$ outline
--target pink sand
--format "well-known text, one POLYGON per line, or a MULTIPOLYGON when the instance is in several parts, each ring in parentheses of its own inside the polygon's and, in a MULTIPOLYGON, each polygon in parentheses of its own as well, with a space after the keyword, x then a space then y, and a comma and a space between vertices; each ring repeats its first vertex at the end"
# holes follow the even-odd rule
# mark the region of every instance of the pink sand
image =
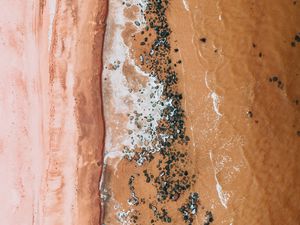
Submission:
MULTIPOLYGON (((2 79, 0 83, 0 116, 1 120, 0 149, 0 179, 3 183, 0 187, 0 201, 2 206, 0 212, 0 225, 7 225, 47 224, 66 225, 76 224, 75 210, 76 198, 75 174, 76 170, 74 160, 76 160, 76 124, 73 109, 74 105, 72 72, 72 65, 61 52, 61 47, 49 48, 48 34, 50 27, 50 12, 47 0, 44 7, 38 4, 44 1, 32 0, 1 0, 0 19, 0 35, 1 39, 0 46, 0 67, 2 79), (63 70, 67 66, 66 84, 62 85, 59 70, 63 70), (53 72, 47 63, 50 59, 58 64, 53 72), (55 51, 54 55, 49 53, 55 51), (49 79, 52 72, 53 77, 49 79)), ((50 37, 54 39, 54 33, 50 37)), ((67 39, 65 44, 69 44, 67 39)))

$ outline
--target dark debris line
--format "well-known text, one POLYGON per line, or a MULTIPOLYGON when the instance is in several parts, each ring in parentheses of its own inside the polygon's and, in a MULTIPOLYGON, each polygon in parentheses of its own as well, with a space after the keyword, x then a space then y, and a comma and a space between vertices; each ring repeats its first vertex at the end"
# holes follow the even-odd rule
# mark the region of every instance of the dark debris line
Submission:
MULTIPOLYGON (((156 191, 156 198, 153 202, 153 204, 149 204, 149 208, 153 213, 154 218, 149 223, 154 224, 157 222, 172 223, 172 219, 169 215, 167 207, 169 202, 174 202, 182 198, 185 193, 190 193, 188 198, 184 204, 177 210, 186 224, 192 225, 194 218, 197 214, 200 203, 200 195, 196 192, 191 193, 191 188, 196 180, 196 175, 186 170, 188 159, 186 147, 191 139, 186 135, 185 116, 182 106, 182 94, 178 92, 177 84, 178 80, 177 73, 174 68, 178 64, 182 63, 182 60, 173 63, 170 55, 171 51, 170 36, 172 32, 168 24, 166 13, 169 4, 169 0, 149 0, 145 9, 142 13, 146 22, 145 28, 140 34, 145 35, 156 34, 153 42, 149 44, 149 40, 146 36, 139 46, 149 46, 148 53, 146 50, 141 56, 142 62, 146 69, 150 71, 150 75, 156 78, 158 82, 163 88, 161 99, 165 102, 170 102, 165 107, 161 114, 161 118, 156 129, 157 136, 154 136, 157 150, 140 149, 134 153, 135 155, 129 161, 138 162, 143 157, 148 163, 157 158, 158 162, 156 166, 158 175, 151 174, 147 169, 143 170, 145 184, 149 184, 155 187, 156 191)), ((139 205, 139 198, 135 195, 134 180, 136 175, 132 175, 128 183, 131 193, 130 203, 134 206, 139 205)), ((209 224, 214 220, 210 211, 203 219, 203 225, 209 224)), ((139 212, 132 216, 131 221, 137 224, 139 212)), ((179 48, 173 48, 174 53, 179 52, 179 48)), ((134 23, 140 27, 140 23, 134 23)))
POLYGON ((294 47, 296 47, 297 43, 299 43, 300 41, 300 32, 296 34, 293 41, 291 42, 291 46, 294 47))
POLYGON ((273 76, 269 78, 269 82, 277 84, 277 86, 279 89, 283 89, 284 88, 284 84, 279 78, 277 75, 273 75, 273 76))

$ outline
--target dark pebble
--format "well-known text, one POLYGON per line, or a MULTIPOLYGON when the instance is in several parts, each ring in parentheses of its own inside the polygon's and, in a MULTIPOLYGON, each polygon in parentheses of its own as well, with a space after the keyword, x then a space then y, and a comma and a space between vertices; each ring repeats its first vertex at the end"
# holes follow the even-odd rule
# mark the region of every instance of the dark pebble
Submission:
POLYGON ((247 114, 249 118, 252 118, 253 117, 253 113, 250 111, 248 111, 247 114))
POLYGON ((295 41, 298 42, 300 42, 300 34, 297 34, 295 37, 295 41))
POLYGON ((205 38, 200 38, 200 40, 201 42, 206 43, 207 39, 205 38))

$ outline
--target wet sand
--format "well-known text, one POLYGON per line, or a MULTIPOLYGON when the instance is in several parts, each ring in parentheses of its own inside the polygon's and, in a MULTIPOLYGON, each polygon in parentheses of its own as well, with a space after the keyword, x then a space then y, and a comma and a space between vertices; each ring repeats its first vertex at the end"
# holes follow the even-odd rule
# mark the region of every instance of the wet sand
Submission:
POLYGON ((299 122, 300 80, 300 67, 298 61, 300 53, 299 1, 218 1, 192 0, 174 1, 110 0, 108 7, 106 1, 85 0, 73 1, 4 1, 0 16, 1 52, 0 66, 2 77, 0 92, 1 137, 0 142, 0 177, 3 183, 0 189, 0 201, 3 207, 0 213, 0 224, 82 225, 87 224, 194 224, 263 225, 299 224, 300 175, 300 126, 299 122))
POLYGON ((3 183, 0 189, 0 201, 2 206, 0 214, 0 224, 12 225, 25 224, 61 225, 66 224, 99 224, 100 215, 99 182, 101 171, 101 164, 104 132, 101 102, 101 57, 102 43, 105 26, 106 8, 106 1, 59 1, 10 1, 2 2, 1 13, 1 73, 2 78, 0 94, 1 98, 1 114, 0 177, 3 183))
POLYGON ((102 196, 104 219, 105 224, 272 224, 298 224, 300 220, 299 215, 299 155, 299 78, 300 70, 298 60, 300 52, 297 35, 299 31, 299 3, 291 1, 287 2, 277 1, 248 2, 239 0, 229 2, 219 1, 170 1, 169 5, 156 5, 157 10, 143 17, 147 7, 138 1, 116 1, 109 2, 109 10, 104 47, 103 93, 104 99, 104 112, 106 128, 104 171, 102 183, 102 196), (179 111, 184 109, 184 128, 178 132, 184 137, 176 139, 168 127, 174 123, 174 113, 163 114, 170 109, 179 111), (178 79, 177 84, 172 84, 175 78, 167 79, 168 74, 164 72, 158 73, 160 67, 162 72, 166 69, 178 79), (171 159, 169 154, 178 153, 187 154, 181 158, 171 159), (182 99, 178 100, 170 97, 170 93, 182 93, 182 99), (129 62, 135 70, 131 75, 125 72, 129 62), (158 23, 163 16, 167 20, 168 28, 164 22, 158 23), (158 63, 150 56, 157 53, 158 63), (166 129, 169 133, 161 140, 162 134, 166 129), (172 189, 175 183, 179 184, 180 188, 172 189), (151 17, 156 17, 151 28, 151 17), (164 46, 155 50, 155 44, 164 46), (182 188, 182 181, 189 185, 182 188), (163 174, 169 171, 169 177, 163 174), (172 31, 167 35, 169 27, 172 31), (161 90, 167 90, 167 95, 161 90))

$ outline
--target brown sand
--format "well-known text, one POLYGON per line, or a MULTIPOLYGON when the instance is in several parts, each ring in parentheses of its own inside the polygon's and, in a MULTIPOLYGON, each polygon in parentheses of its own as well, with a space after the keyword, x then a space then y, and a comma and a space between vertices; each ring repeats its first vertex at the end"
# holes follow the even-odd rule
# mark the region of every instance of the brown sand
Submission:
MULTIPOLYGON (((172 31, 170 38, 172 49, 179 48, 178 53, 172 52, 172 61, 182 60, 182 64, 177 64, 176 70, 179 78, 178 89, 183 95, 182 104, 186 113, 185 125, 187 129, 186 133, 191 139, 186 150, 190 159, 187 169, 197 175, 197 182, 175 202, 167 202, 162 205, 167 208, 172 219, 171 224, 185 224, 177 209, 182 206, 192 191, 200 193, 201 207, 192 224, 204 224, 206 211, 212 211, 214 220, 212 224, 271 224, 299 224, 300 218, 299 209, 300 192, 299 175, 300 169, 299 108, 300 88, 299 45, 293 40, 299 29, 299 16, 300 4, 292 1, 273 1, 265 0, 260 2, 236 0, 227 2, 221 1, 190 1, 172 1, 167 11, 167 18, 172 31)), ((109 225, 118 224, 150 224, 155 217, 148 205, 156 201, 156 189, 150 184, 145 182, 144 169, 153 174, 157 173, 157 159, 138 167, 133 161, 112 157, 107 160, 103 186, 104 200, 104 223, 109 225), (144 200, 135 206, 129 206, 128 201, 133 195, 144 200), (134 183, 135 191, 130 190, 129 180, 133 174, 135 178, 134 183)), ((107 133, 107 145, 105 151, 108 156, 118 150, 122 151, 122 144, 126 139, 130 139, 127 114, 131 114, 134 107, 129 104, 129 108, 120 111, 121 106, 114 104, 114 84, 110 77, 123 77, 121 72, 117 75, 109 70, 103 74, 104 84, 104 96, 107 133)), ((141 69, 148 72, 138 57, 150 46, 139 46, 142 37, 133 24, 128 23, 123 29, 123 42, 130 48, 130 56, 141 69)), ((113 53, 111 39, 116 33, 116 21, 114 13, 110 12, 108 18, 108 27, 103 55, 115 54, 114 60, 118 60, 118 54, 113 53)), ((122 5, 118 0, 109 2, 113 7, 124 7, 124 15, 133 22, 137 19, 129 12, 131 7, 122 5)), ((125 102, 138 92, 134 91, 121 99, 125 102)), ((118 86, 118 90, 131 86, 126 84, 118 86)), ((139 81, 134 73, 134 82, 139 81)), ((112 63, 109 59, 105 59, 105 63, 112 63)), ((159 220, 154 224, 164 224, 159 220)))
MULTIPOLYGON (((216 224, 228 223, 239 224, 298 224, 300 220, 298 201, 300 197, 299 193, 299 137, 296 132, 299 128, 299 109, 295 102, 299 97, 299 65, 297 61, 300 51, 291 46, 291 42, 299 29, 299 5, 295 6, 292 2, 272 1, 263 1, 259 3, 247 3, 243 1, 220 2, 216 4, 207 2, 189 1, 191 11, 189 16, 184 10, 174 7, 170 9, 170 22, 177 39, 179 47, 182 51, 183 67, 182 80, 188 88, 184 90, 187 104, 186 108, 188 121, 193 125, 195 137, 194 141, 196 148, 213 156, 212 164, 216 165, 220 164, 216 175, 225 192, 229 193, 228 209, 221 212, 216 211, 216 224), (207 102, 194 101, 210 94, 205 87, 206 78, 209 89, 219 96, 220 106, 218 110, 221 115, 214 129, 209 129, 214 126, 202 112, 207 108, 207 102), (283 88, 278 87, 278 83, 268 82, 271 76, 277 76, 284 84, 283 88), (175 20, 179 17, 190 21, 190 26, 175 20), (207 39, 206 43, 198 42, 203 36, 207 39), (211 130, 205 135, 199 135, 204 130, 211 130), (195 44, 189 46, 192 40, 195 44), (223 20, 218 21, 221 15, 223 20)), ((208 176, 204 172, 202 181, 208 176)), ((200 191, 203 184, 199 184, 200 191)))
POLYGON ((4 183, 0 189, 0 202, 3 207, 0 213, 0 224, 16 224, 71 225, 99 224, 101 212, 105 225, 124 224, 186 224, 178 208, 185 205, 192 193, 199 193, 200 197, 198 212, 193 218, 193 224, 203 224, 208 211, 213 215, 213 224, 243 224, 298 225, 300 220, 299 208, 300 192, 300 143, 299 105, 300 93, 299 41, 295 36, 299 31, 300 4, 297 0, 285 1, 276 0, 250 1, 239 0, 225 1, 188 0, 182 1, 171 1, 166 13, 170 29, 171 57, 173 62, 183 61, 174 66, 179 82, 173 89, 183 94, 181 105, 185 112, 185 135, 190 136, 188 144, 177 143, 173 147, 186 154, 186 161, 178 166, 196 177, 189 188, 170 200, 161 203, 157 202, 157 188, 152 177, 147 181, 143 171, 158 177, 157 163, 163 158, 157 153, 153 153, 154 159, 139 166, 132 160, 120 158, 124 149, 134 143, 134 149, 137 153, 145 146, 156 145, 145 137, 151 124, 136 114, 151 107, 159 111, 159 107, 149 101, 152 86, 158 85, 142 72, 151 71, 139 56, 148 50, 155 37, 153 30, 147 33, 148 42, 141 46, 143 24, 137 25, 140 15, 140 8, 118 0, 111 0, 103 55, 104 69, 102 81, 100 80, 102 47, 107 7, 106 1, 85 0, 73 1, 32 0, 28 1, 7 1, 1 9, 1 68, 2 79, 0 97, 1 103, 0 178, 4 183), (101 172, 104 131, 101 91, 103 85, 103 97, 106 130, 104 168, 102 183, 103 212, 100 208, 99 181, 101 172), (157 212, 162 213, 166 208, 170 217, 157 218, 157 212), (131 117, 138 118, 134 128, 131 123, 131 117), (122 14, 127 21, 122 21, 122 14), (140 140, 139 133, 145 140, 140 140))

